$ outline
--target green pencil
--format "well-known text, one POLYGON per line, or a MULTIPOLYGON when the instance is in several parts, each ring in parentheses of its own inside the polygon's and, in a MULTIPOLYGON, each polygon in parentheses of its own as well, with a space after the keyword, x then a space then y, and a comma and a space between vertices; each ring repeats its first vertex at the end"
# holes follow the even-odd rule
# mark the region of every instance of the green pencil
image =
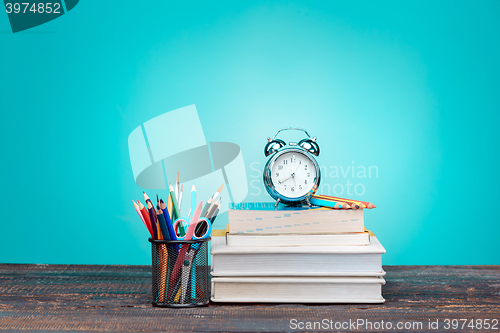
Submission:
MULTIPOLYGON (((179 218, 180 218, 180 214, 178 206, 178 203, 176 198, 174 189, 171 183, 169 183, 170 196, 172 200, 173 210, 173 216, 172 221, 174 221, 179 218)), ((181 236, 183 236, 185 235, 185 231, 184 227, 180 222, 179 224, 179 231, 181 236)))

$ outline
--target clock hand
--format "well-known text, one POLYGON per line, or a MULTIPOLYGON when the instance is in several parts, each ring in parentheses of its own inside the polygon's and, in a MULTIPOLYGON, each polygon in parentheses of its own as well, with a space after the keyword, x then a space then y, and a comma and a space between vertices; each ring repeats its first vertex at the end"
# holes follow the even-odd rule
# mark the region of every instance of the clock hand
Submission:
POLYGON ((294 174, 292 174, 292 175, 285 179, 277 182, 279 183, 277 184, 280 184, 290 179, 290 178, 294 178, 294 174))
POLYGON ((293 178, 294 182, 294 186, 296 186, 296 182, 294 177, 295 175, 295 155, 292 155, 293 162, 292 167, 292 172, 291 177, 293 178))

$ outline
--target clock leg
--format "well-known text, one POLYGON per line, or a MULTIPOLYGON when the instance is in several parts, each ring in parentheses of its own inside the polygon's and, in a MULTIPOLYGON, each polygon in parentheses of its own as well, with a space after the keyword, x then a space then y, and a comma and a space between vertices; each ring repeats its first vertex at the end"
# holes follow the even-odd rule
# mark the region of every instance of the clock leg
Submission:
POLYGON ((309 207, 311 207, 311 204, 309 198, 306 198, 306 202, 309 207))
POLYGON ((278 198, 275 204, 275 208, 276 208, 281 200, 282 199, 278 198))

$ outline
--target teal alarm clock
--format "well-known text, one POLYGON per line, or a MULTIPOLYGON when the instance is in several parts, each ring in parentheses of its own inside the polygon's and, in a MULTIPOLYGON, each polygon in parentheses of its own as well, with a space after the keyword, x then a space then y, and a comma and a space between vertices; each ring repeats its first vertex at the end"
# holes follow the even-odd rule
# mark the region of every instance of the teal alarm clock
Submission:
POLYGON ((269 138, 264 150, 265 156, 269 158, 264 168, 263 176, 264 186, 271 197, 276 201, 276 205, 281 202, 288 205, 310 204, 309 200, 319 187, 321 175, 319 166, 314 157, 319 155, 320 151, 316 137, 311 137, 306 130, 299 128, 284 128, 277 131, 273 138, 269 138), (282 140, 277 138, 279 133, 287 130, 292 130, 303 131, 307 137, 298 142, 290 142, 287 144, 282 140))

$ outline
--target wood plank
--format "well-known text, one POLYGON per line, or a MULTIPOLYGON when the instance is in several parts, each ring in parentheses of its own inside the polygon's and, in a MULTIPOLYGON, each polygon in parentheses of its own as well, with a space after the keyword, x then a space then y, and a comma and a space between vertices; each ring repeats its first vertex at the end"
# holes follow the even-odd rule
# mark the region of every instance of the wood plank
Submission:
MULTIPOLYGON (((454 330, 444 330, 444 319, 500 319, 500 266, 385 266, 387 283, 383 288, 383 294, 387 301, 383 304, 339 304, 335 305, 269 304, 228 304, 212 303, 209 307, 182 309, 155 308, 151 306, 151 266, 39 265, 0 264, 0 330, 61 331, 124 331, 159 331, 186 332, 190 331, 213 332, 225 331, 236 332, 268 332, 291 331, 290 320, 294 318, 302 322, 320 322, 325 319, 334 323, 360 319, 376 322, 407 323, 422 322, 423 330, 428 331, 428 321, 440 320, 440 331, 447 332, 454 330)), ((355 331, 381 331, 363 325, 355 331)), ((459 332, 478 331, 466 327, 459 332)))

